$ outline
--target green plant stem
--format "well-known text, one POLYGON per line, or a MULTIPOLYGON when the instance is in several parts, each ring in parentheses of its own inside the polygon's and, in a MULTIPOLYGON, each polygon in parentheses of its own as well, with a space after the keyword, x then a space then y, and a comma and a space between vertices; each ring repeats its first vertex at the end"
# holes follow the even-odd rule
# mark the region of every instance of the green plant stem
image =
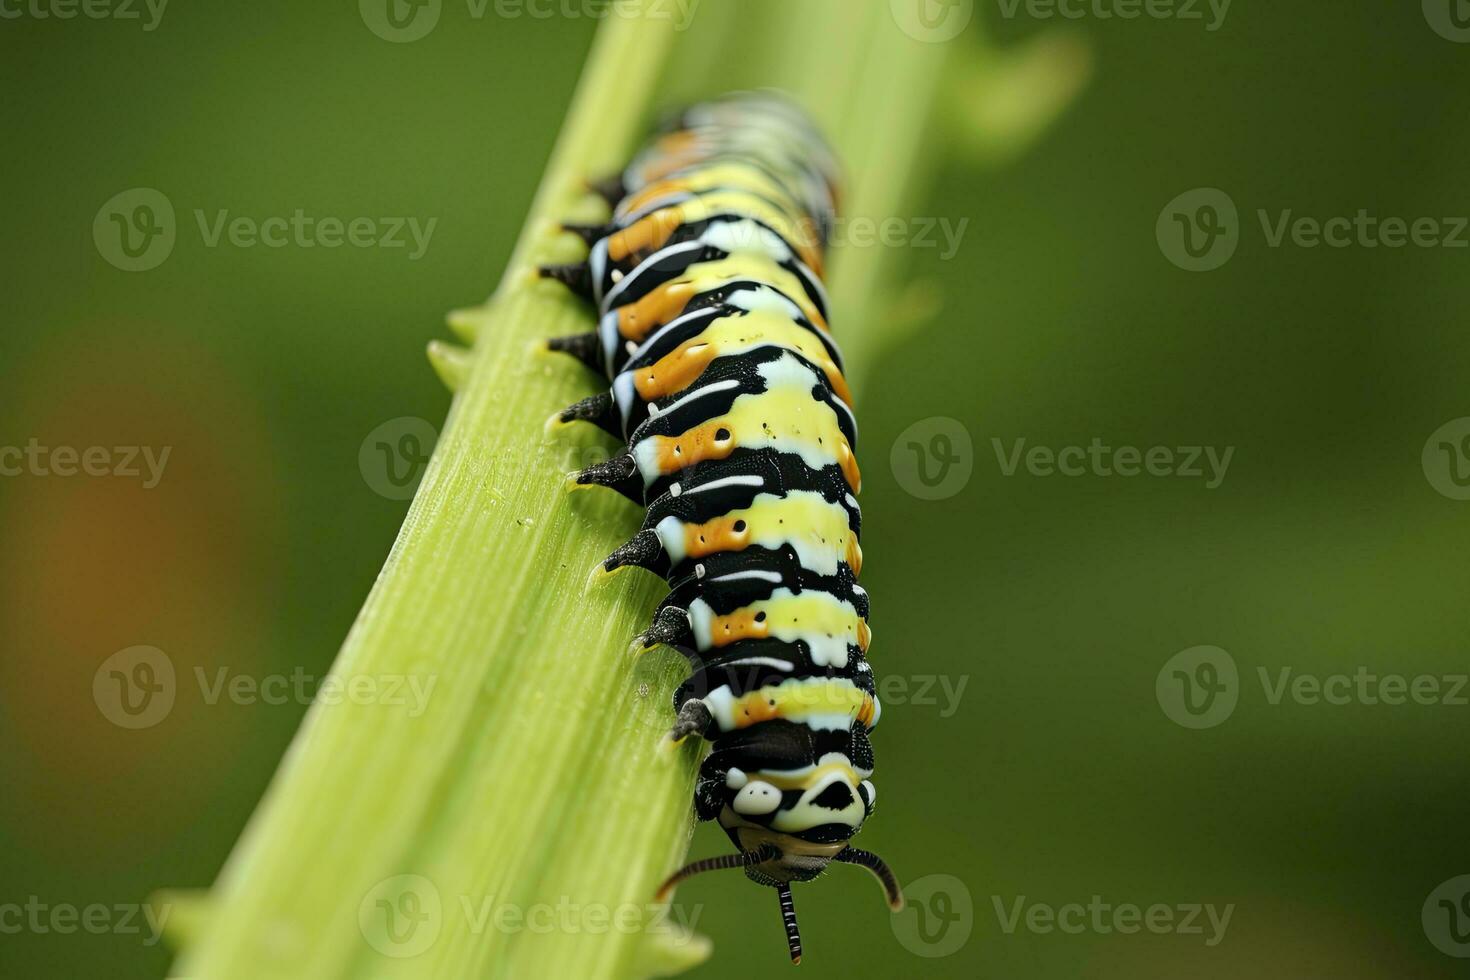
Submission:
POLYGON ((583 595, 588 569, 636 528, 636 508, 603 495, 566 495, 561 478, 576 461, 541 436, 547 414, 585 394, 588 378, 574 364, 530 353, 532 338, 588 330, 589 313, 558 285, 532 281, 534 262, 566 259, 576 248, 553 230, 559 217, 588 209, 583 179, 613 170, 638 138, 671 32, 665 21, 614 18, 599 37, 570 116, 501 289, 485 308, 458 319, 479 329, 474 356, 427 474, 384 568, 333 668, 335 678, 408 676, 434 685, 423 714, 383 704, 316 704, 214 890, 210 919, 179 965, 183 975, 209 978, 516 975, 530 958, 570 976, 622 976, 636 953, 638 933, 513 932, 472 921, 484 901, 523 908, 562 897, 583 905, 643 904, 688 842, 693 745, 673 759, 658 755, 678 663, 634 664, 625 652, 629 638, 643 626, 660 589, 653 577, 623 576, 602 595, 583 595), (435 942, 413 958, 394 959, 364 940, 358 912, 379 881, 404 873, 427 880, 441 906, 435 942))

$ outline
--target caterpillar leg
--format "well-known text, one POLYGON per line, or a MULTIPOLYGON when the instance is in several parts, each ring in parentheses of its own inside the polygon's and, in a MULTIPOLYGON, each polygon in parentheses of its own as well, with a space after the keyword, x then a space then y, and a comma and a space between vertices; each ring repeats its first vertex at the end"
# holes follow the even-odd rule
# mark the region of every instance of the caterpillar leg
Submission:
POLYGON ((694 805, 697 817, 703 822, 716 818, 724 806, 727 793, 727 772, 707 760, 701 767, 694 794, 694 805))
POLYGON ((604 369, 601 345, 597 332, 589 332, 582 334, 578 334, 548 339, 545 343, 545 349, 549 351, 569 354, 596 372, 602 373, 604 369))
POLYGON ((562 231, 576 236, 590 246, 613 231, 613 226, 602 224, 586 224, 564 223, 560 226, 562 231))
POLYGON ((627 195, 623 174, 616 174, 609 177, 597 180, 590 179, 585 182, 588 190, 603 198, 610 205, 615 204, 627 195))
POLYGON ((588 588, 598 586, 616 573, 632 567, 640 567, 657 572, 662 563, 658 560, 663 556, 662 544, 652 530, 643 530, 627 543, 616 550, 607 558, 593 566, 588 581, 588 588))
POLYGON ((666 735, 669 741, 676 743, 693 734, 703 735, 712 721, 712 714, 703 701, 698 699, 689 699, 681 706, 674 724, 666 735))
POLYGON ((666 606, 659 611, 650 627, 635 637, 634 646, 639 647, 645 652, 661 645, 690 647, 693 642, 693 636, 688 619, 688 615, 684 610, 671 606, 666 606))
POLYGON ((614 400, 611 392, 604 392, 584 399, 554 414, 548 421, 548 430, 581 421, 590 422, 612 435, 621 438, 622 434, 614 400))
POLYGON ((590 265, 586 262, 570 264, 541 266, 538 271, 541 277, 556 280, 566 285, 578 296, 585 300, 592 301, 594 294, 590 265))
POLYGON ((643 483, 633 456, 629 452, 591 466, 571 476, 571 481, 575 487, 600 486, 615 490, 636 503, 643 504, 643 483))
POLYGON ((610 573, 624 567, 633 566, 651 569, 663 553, 663 546, 654 530, 646 529, 641 531, 631 540, 614 551, 600 564, 603 571, 610 573))

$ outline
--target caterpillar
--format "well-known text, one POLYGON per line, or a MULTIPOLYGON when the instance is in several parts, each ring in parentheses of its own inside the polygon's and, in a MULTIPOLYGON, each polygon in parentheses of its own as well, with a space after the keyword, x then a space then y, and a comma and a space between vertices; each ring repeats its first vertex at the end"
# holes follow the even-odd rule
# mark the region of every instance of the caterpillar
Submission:
POLYGON ((594 569, 595 578, 636 567, 663 575, 671 588, 635 647, 673 646, 690 659, 691 673, 675 692, 672 742, 697 735, 711 743, 697 776, 694 807, 699 820, 718 820, 738 853, 692 862, 666 879, 659 900, 692 874, 735 868, 778 894, 791 960, 799 964, 802 950, 790 885, 814 879, 833 862, 862 866, 877 877, 893 910, 903 907, 897 879, 880 857, 849 845, 875 807, 870 734, 881 713, 867 652, 869 598, 858 582, 861 564, 857 429, 840 351, 832 337, 822 272, 838 196, 838 166, 831 150, 802 111, 774 94, 736 93, 676 113, 618 176, 592 185, 613 209, 604 225, 564 225, 589 246, 586 261, 540 269, 597 307, 596 330, 545 342, 606 376, 611 387, 553 415, 548 426, 590 422, 627 443, 624 452, 572 475, 573 487, 608 487, 647 508, 641 530, 594 569))

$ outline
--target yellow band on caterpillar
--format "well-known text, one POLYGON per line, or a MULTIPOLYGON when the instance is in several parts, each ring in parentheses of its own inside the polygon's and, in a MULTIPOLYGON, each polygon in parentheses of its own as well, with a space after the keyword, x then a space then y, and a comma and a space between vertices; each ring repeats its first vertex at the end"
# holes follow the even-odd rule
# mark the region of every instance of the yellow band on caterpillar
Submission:
POLYGON ((835 394, 847 404, 852 405, 851 391, 840 370, 819 339, 790 319, 770 311, 756 311, 746 315, 720 318, 650 367, 638 370, 634 375, 635 388, 643 400, 651 402, 680 392, 693 383, 715 358, 752 349, 763 344, 773 344, 796 352, 822 370, 835 394))
POLYGON ((619 332, 627 340, 641 342, 654 330, 678 316, 692 298, 732 282, 747 280, 768 284, 790 298, 813 325, 826 332, 828 328, 826 320, 807 295, 804 286, 796 276, 767 257, 752 253, 740 253, 718 261, 693 265, 682 276, 661 285, 637 301, 617 308, 619 332))

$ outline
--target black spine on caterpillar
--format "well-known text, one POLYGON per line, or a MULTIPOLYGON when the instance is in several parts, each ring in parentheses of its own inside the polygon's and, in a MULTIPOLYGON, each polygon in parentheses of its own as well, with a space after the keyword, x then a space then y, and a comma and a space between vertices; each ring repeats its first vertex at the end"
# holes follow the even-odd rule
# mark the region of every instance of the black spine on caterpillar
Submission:
POLYGON ((870 731, 881 713, 867 656, 869 599, 858 582, 861 566, 857 428, 837 346, 831 336, 822 270, 837 197, 837 164, 817 130, 796 107, 770 94, 736 94, 677 113, 620 176, 590 186, 614 205, 607 225, 567 227, 590 246, 586 262, 541 270, 596 305, 599 319, 594 332, 547 342, 605 375, 612 386, 554 415, 552 423, 591 422, 627 442, 625 452, 573 476, 575 485, 612 488, 648 508, 642 529, 594 570, 601 577, 635 566, 664 576, 672 588, 635 644, 674 646, 690 660, 691 675, 677 690, 671 740, 697 734, 710 742, 694 795, 697 816, 719 821, 739 853, 689 864, 666 881, 661 898, 692 873, 734 867, 778 891, 793 961, 801 955, 789 885, 814 878, 833 861, 861 865, 877 876, 895 910, 902 902, 895 879, 880 859, 849 844, 874 808, 870 731))

